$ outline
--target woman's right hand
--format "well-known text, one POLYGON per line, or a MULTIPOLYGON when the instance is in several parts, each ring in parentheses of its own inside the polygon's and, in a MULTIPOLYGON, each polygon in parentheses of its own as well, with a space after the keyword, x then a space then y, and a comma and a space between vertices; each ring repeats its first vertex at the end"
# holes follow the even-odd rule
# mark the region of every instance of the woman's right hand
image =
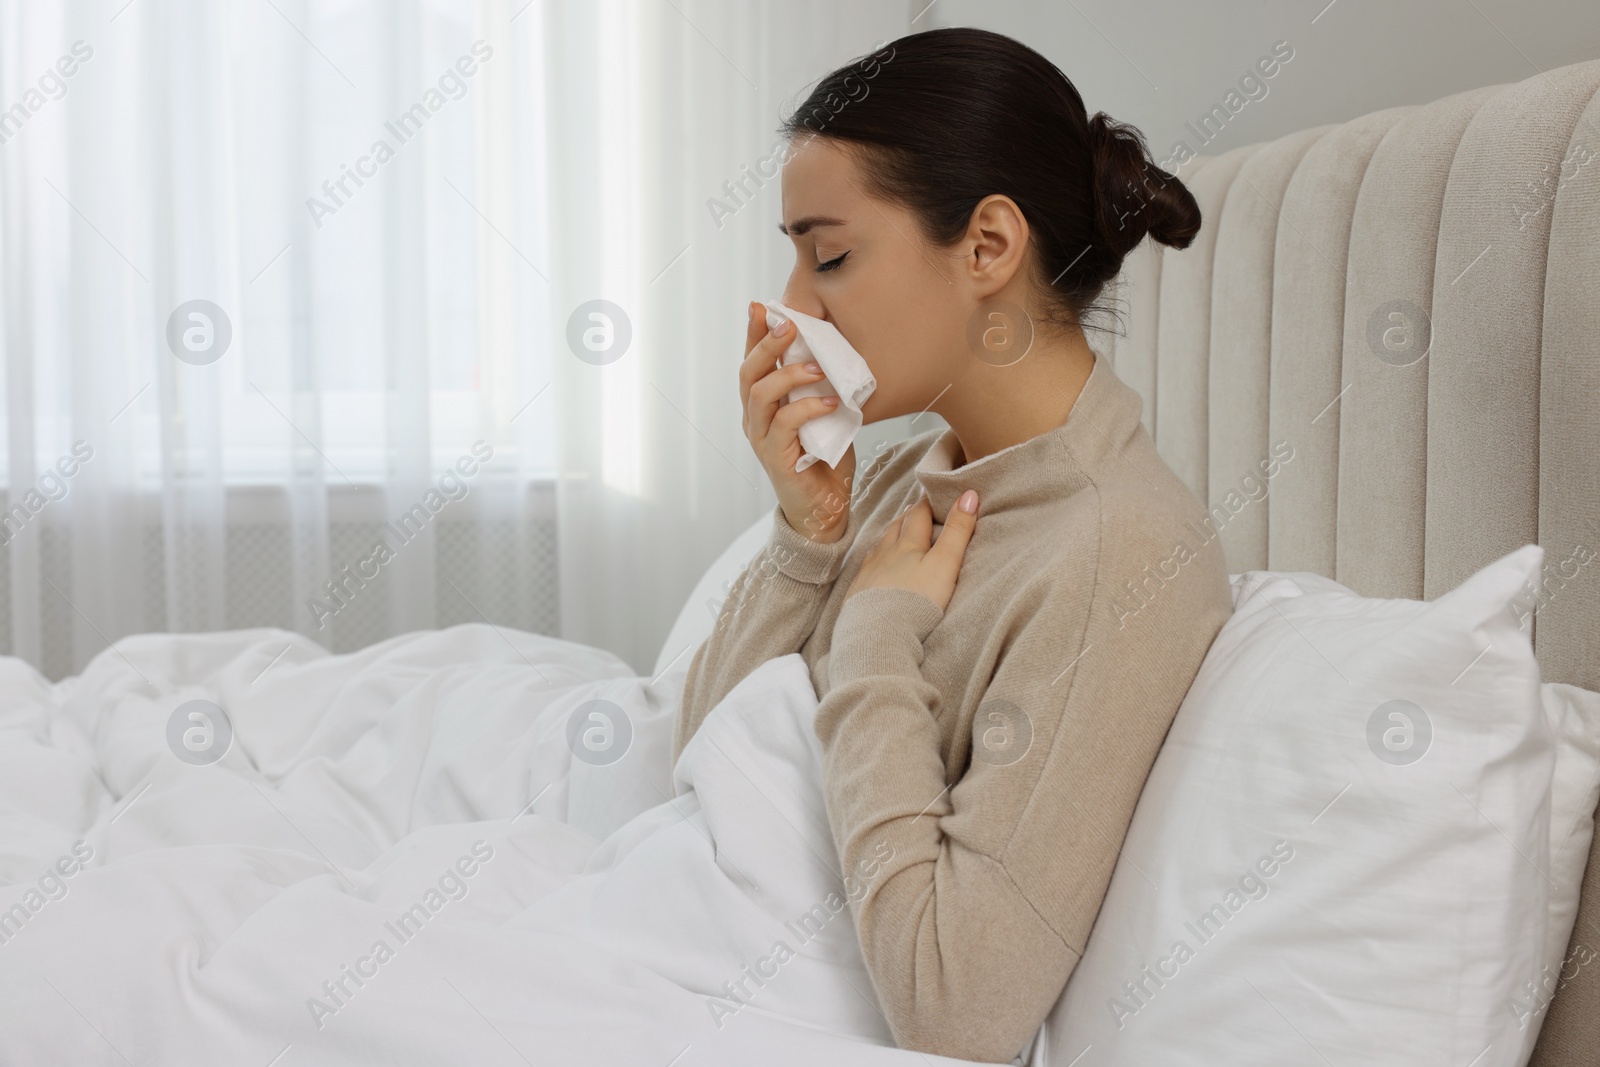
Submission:
POLYGON ((853 444, 847 449, 836 469, 819 460, 798 474, 794 468, 805 451, 797 436, 802 423, 837 409, 838 397, 806 397, 790 403, 781 403, 792 389, 825 379, 816 363, 780 366, 781 356, 797 334, 793 323, 785 319, 773 333, 766 328, 766 306, 754 302, 750 305, 745 356, 738 375, 745 433, 773 486, 789 525, 812 541, 831 544, 843 536, 847 521, 856 458, 853 444))

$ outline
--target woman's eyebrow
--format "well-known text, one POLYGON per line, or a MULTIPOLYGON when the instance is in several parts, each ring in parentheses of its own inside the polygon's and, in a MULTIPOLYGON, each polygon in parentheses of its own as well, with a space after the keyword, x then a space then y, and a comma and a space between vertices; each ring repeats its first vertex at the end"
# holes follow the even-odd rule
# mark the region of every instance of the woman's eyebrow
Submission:
POLYGON ((846 224, 844 220, 832 216, 806 216, 789 224, 779 223, 778 228, 784 235, 797 236, 803 235, 813 228, 821 226, 837 226, 846 224))

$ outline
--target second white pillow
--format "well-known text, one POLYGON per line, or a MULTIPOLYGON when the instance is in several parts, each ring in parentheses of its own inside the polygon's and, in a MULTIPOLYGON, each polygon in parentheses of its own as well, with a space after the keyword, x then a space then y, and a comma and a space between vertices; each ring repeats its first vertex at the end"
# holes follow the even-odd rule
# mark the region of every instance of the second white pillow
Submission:
POLYGON ((1430 602, 1365 598, 1318 575, 1250 572, 1236 578, 1236 610, 1207 655, 1148 779, 1088 947, 1047 1025, 1044 1062, 1051 1067, 1314 1063, 1508 1065, 1524 1063, 1533 1041, 1512 1009, 1512 996, 1546 967, 1554 739, 1539 699, 1539 667, 1509 602, 1539 570, 1543 550, 1530 544, 1485 567, 1449 594, 1430 602))

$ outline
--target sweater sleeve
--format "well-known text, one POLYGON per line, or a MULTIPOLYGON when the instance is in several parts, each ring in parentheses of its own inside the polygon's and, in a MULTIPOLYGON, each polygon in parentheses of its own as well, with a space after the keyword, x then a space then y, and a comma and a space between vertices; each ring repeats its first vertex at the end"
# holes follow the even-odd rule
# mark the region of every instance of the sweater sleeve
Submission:
MULTIPOLYGON (((923 644, 944 614, 933 601, 907 590, 879 587, 849 597, 835 624, 829 667, 830 690, 816 714, 828 814, 845 872, 867 884, 850 899, 863 954, 891 1029, 900 1047, 987 1062, 1009 1062, 1024 1048, 1058 999, 1083 950, 1143 785, 1173 716, 1226 614, 1213 574, 1194 575, 1189 588, 1131 619, 1115 611, 1092 561, 1080 570, 1014 593, 1008 618, 995 618, 1008 640, 975 714, 966 769, 948 782, 940 745, 941 689, 922 676, 923 644)), ((952 695, 975 681, 946 679, 952 695)))
POLYGON ((766 660, 798 651, 815 628, 859 526, 852 507, 839 540, 829 543, 812 542, 790 524, 780 505, 775 505, 772 534, 761 552, 746 566, 723 603, 711 633, 696 651, 689 668, 674 730, 672 758, 674 764, 710 710, 744 677, 766 660))

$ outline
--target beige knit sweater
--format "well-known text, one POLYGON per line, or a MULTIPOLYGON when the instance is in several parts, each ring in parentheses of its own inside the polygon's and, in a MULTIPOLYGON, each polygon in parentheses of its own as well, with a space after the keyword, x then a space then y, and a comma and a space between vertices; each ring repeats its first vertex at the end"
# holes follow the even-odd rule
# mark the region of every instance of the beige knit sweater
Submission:
POLYGON ((1141 789, 1175 713, 1232 605, 1224 558, 1208 513, 1158 454, 1140 422, 1142 399, 1099 356, 1085 387, 1062 426, 954 470, 960 444, 948 429, 905 440, 859 471, 845 534, 834 544, 811 543, 776 509, 772 538, 732 587, 718 623, 691 663, 674 739, 674 760, 710 710, 740 680, 766 659, 799 651, 821 700, 814 724, 824 752, 823 789, 842 870, 868 884, 850 907, 882 1009, 900 1047, 983 1061, 1008 1062, 1024 1048, 1061 993, 1094 923, 1141 789), (851 580, 888 522, 926 491, 937 523, 969 486, 981 495, 977 524, 947 610, 908 590, 874 587, 844 601, 851 580))

